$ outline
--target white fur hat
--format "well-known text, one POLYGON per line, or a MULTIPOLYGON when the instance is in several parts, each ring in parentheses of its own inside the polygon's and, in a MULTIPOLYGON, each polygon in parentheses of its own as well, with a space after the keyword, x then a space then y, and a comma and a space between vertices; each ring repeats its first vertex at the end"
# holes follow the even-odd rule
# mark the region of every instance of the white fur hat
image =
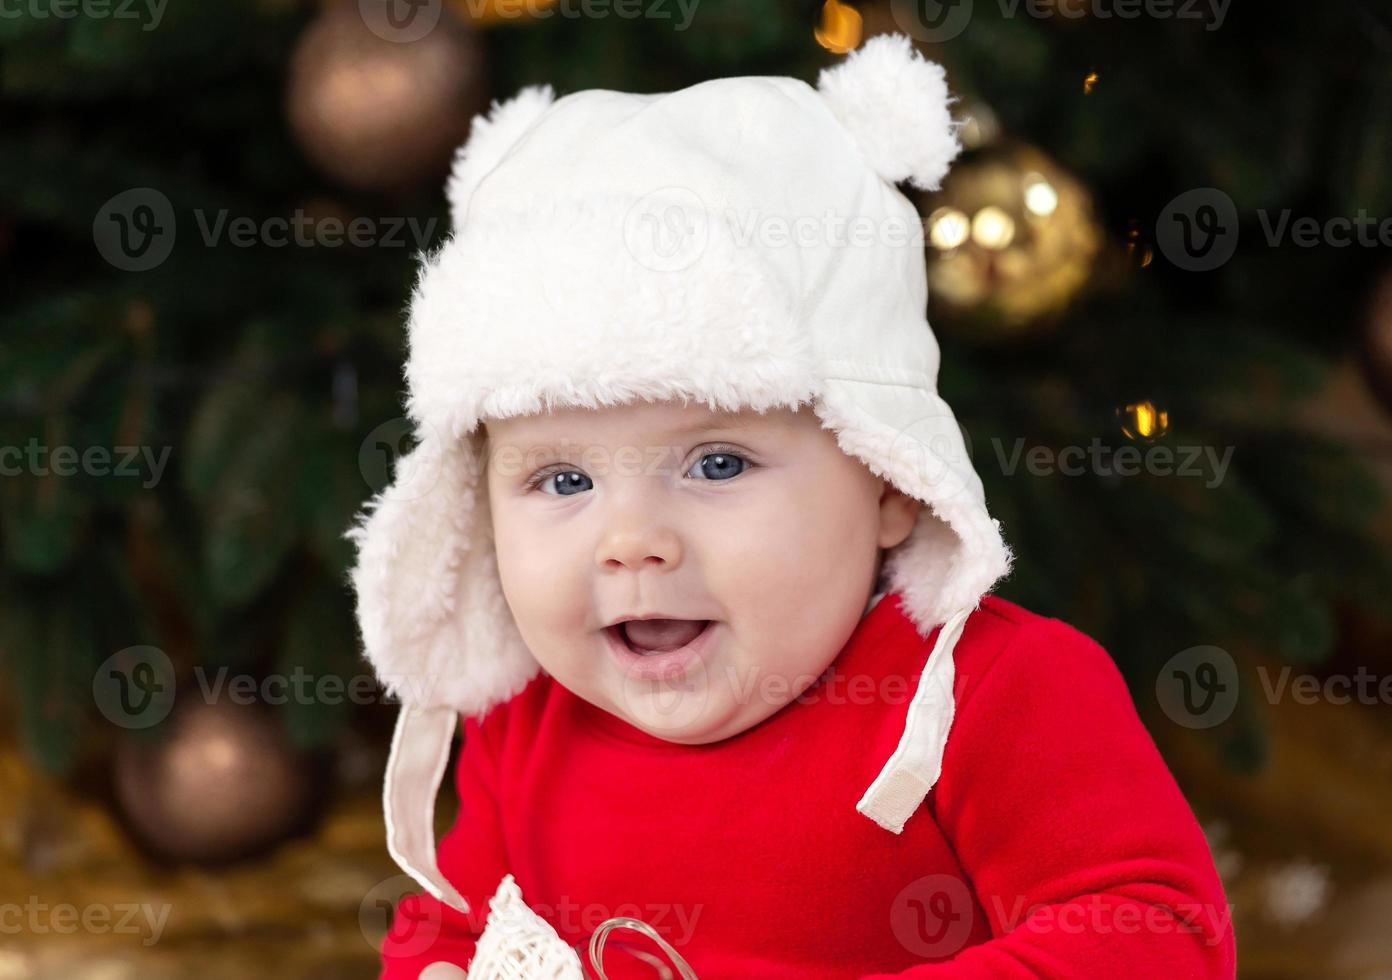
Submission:
POLYGON ((943 69, 921 58, 904 35, 881 35, 820 75, 816 89, 792 77, 726 77, 660 95, 587 90, 556 99, 549 86, 530 87, 476 119, 448 183, 454 234, 424 261, 409 310, 408 409, 418 441, 397 463, 393 484, 374 499, 348 535, 358 546, 352 578, 366 656, 402 706, 387 771, 384 798, 389 849, 396 861, 430 893, 464 911, 467 904, 436 868, 432 812, 460 713, 479 717, 521 691, 542 669, 522 640, 502 593, 481 473, 481 419, 681 397, 724 411, 810 404, 843 450, 925 505, 909 538, 886 555, 883 576, 925 638, 941 625, 897 748, 857 805, 858 811, 897 834, 937 780, 954 708, 952 650, 969 614, 1012 564, 951 410, 936 392, 940 351, 927 323, 922 221, 895 181, 933 191, 960 150, 943 69))

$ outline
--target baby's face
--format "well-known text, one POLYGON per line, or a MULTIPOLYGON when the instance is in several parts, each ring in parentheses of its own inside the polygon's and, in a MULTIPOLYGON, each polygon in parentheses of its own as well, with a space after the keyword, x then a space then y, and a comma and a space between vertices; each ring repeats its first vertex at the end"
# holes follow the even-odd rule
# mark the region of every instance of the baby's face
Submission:
POLYGON ((723 414, 677 402, 644 402, 600 410, 576 409, 488 422, 488 493, 502 587, 522 637, 547 673, 575 694, 652 735, 685 745, 720 741, 756 725, 806 690, 835 658, 861 618, 875 585, 881 549, 894 546, 910 534, 919 506, 843 452, 809 407, 723 414), (654 617, 665 620, 617 628, 620 621, 654 617))

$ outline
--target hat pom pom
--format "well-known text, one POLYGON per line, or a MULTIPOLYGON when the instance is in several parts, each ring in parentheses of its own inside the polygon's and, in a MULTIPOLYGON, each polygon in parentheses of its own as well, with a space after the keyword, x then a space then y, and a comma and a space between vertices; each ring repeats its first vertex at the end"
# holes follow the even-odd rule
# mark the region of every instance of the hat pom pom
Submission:
POLYGON ((525 87, 510 99, 500 103, 494 100, 487 116, 480 114, 473 118, 468 139, 456 152, 451 173, 446 188, 454 230, 459 230, 466 215, 470 201, 477 186, 511 148, 554 101, 554 90, 550 84, 525 87))
POLYGON ((947 107, 957 100, 949 96, 943 67, 923 58, 904 34, 884 34, 873 37, 838 65, 822 70, 816 86, 833 113, 854 138, 870 166, 885 180, 894 183, 905 180, 924 191, 935 191, 962 148, 956 134, 962 123, 953 120, 947 107))

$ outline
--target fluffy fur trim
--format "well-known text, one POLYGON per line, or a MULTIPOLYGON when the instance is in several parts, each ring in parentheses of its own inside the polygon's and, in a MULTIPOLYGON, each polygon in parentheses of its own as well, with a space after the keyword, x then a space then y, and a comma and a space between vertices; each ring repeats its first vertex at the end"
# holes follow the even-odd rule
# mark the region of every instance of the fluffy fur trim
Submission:
POLYGON ((475 190, 484 177, 491 172, 528 129, 534 125, 554 101, 554 92, 550 84, 524 87, 512 98, 503 102, 493 101, 489 114, 477 114, 472 121, 469 138, 456 152, 451 172, 446 188, 454 229, 462 227, 475 190))
POLYGON ((825 427, 835 430, 840 448, 864 462, 871 471, 925 504, 908 539, 886 554, 883 576, 888 589, 902 594, 904 609, 924 638, 960 610, 977 608, 982 598, 1009 572, 1014 558, 1001 533, 999 522, 988 516, 981 483, 971 464, 962 432, 948 405, 931 390, 912 385, 889 385, 844 375, 830 378, 815 408, 825 427))
POLYGON ((656 270, 632 254, 639 242, 622 219, 634 202, 600 196, 576 200, 537 199, 524 211, 480 212, 424 267, 410 307, 407 412, 419 425, 435 426, 443 437, 460 438, 474 431, 480 420, 540 412, 557 406, 602 407, 643 399, 687 398, 729 410, 797 404, 815 395, 816 364, 807 330, 786 280, 762 253, 739 246, 726 222, 694 212, 704 229, 701 248, 688 267, 656 270))
POLYGON ((476 440, 446 444, 432 427, 423 428, 418 446, 398 459, 393 484, 372 500, 346 536, 357 545, 357 559, 350 576, 358 598, 358 620, 366 653, 387 691, 409 706, 445 706, 478 717, 520 692, 541 669, 517 630, 504 597, 497 571, 486 492, 480 493, 481 448, 476 440))

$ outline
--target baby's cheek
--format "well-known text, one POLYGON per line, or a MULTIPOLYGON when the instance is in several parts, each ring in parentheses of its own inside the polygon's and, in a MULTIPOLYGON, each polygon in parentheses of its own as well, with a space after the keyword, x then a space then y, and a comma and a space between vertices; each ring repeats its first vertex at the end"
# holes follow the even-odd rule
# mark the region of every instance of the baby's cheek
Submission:
POLYGON ((563 626, 567 613, 565 597, 570 591, 563 580, 567 563, 559 560, 558 541, 547 539, 526 528, 495 522, 495 550, 499 576, 506 600, 520 628, 534 634, 554 631, 563 626))

